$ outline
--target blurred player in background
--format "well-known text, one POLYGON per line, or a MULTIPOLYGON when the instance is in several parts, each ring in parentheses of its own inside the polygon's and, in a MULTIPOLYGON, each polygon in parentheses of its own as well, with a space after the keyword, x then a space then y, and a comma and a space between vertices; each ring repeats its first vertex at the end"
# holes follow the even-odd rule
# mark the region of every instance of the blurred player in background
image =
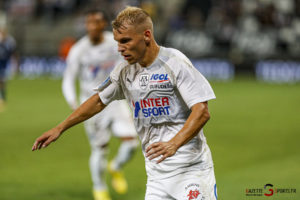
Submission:
MULTIPOLYGON (((78 77, 80 84, 80 103, 84 102, 94 93, 93 89, 100 83, 104 81, 109 75, 113 68, 121 57, 117 50, 117 43, 114 41, 112 32, 104 31, 107 24, 106 18, 103 12, 95 9, 87 12, 86 17, 86 23, 87 35, 78 41, 71 49, 67 59, 67 67, 64 74, 62 87, 65 98, 70 107, 74 110, 78 107, 76 96, 76 80, 78 77)), ((107 145, 109 141, 111 132, 117 137, 121 138, 122 141, 117 154, 113 160, 108 165, 108 169, 112 176, 112 185, 116 192, 122 194, 127 191, 127 183, 120 170, 123 165, 131 158, 133 153, 137 146, 138 142, 136 138, 136 132, 133 123, 132 116, 128 104, 123 100, 114 103, 110 105, 101 113, 86 121, 84 125, 88 136, 91 147, 90 165, 90 169, 93 182, 94 196, 95 200, 108 200, 110 199, 105 182, 105 173, 107 165, 106 159, 107 155, 107 145)))
POLYGON ((208 101, 216 97, 209 83, 193 65, 187 57, 178 50, 160 46, 156 43, 153 33, 153 24, 149 14, 140 8, 128 7, 119 13, 116 19, 112 22, 114 38, 118 43, 118 50, 126 60, 116 66, 110 75, 109 79, 99 86, 98 93, 93 95, 77 109, 65 120, 57 126, 46 132, 34 142, 32 151, 47 146, 58 138, 64 131, 98 113, 115 100, 127 99, 134 113, 135 126, 142 142, 142 149, 145 159, 147 178, 146 200, 180 200, 187 199, 216 200, 217 196, 213 162, 210 150, 202 129, 210 118, 208 106, 208 101))
POLYGON ((0 29, 0 113, 4 108, 4 107, 6 99, 6 86, 7 72, 7 68, 8 64, 15 52, 16 47, 16 43, 13 37, 7 33, 6 28, 1 26, 0 29))

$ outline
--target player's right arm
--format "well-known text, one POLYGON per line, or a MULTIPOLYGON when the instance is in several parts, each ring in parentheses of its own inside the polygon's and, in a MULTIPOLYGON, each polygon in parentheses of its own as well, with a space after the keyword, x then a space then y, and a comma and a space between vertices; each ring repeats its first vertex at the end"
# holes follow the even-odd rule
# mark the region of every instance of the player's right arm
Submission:
POLYGON ((66 119, 58 125, 55 127, 46 132, 36 139, 32 147, 32 151, 46 147, 51 143, 57 140, 63 132, 75 125, 90 118, 104 109, 106 105, 102 103, 102 102, 98 94, 95 94, 82 104, 66 119))
POLYGON ((112 72, 110 77, 99 86, 96 90, 98 93, 92 96, 86 101, 82 104, 66 119, 57 126, 51 129, 43 134, 38 138, 37 138, 32 147, 32 151, 46 147, 51 143, 57 140, 63 132, 75 125, 79 123, 88 119, 98 113, 102 111, 111 101, 124 99, 125 97, 120 84, 119 79, 120 72, 122 68, 122 65, 116 67, 112 72))

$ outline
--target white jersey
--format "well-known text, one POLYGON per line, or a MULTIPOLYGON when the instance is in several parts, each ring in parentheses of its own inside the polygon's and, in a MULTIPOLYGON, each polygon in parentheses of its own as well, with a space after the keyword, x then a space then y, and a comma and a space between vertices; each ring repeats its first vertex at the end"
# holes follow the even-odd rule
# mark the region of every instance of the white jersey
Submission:
MULTIPOLYGON (((125 61, 118 65, 112 72, 107 80, 98 88, 100 97, 103 103, 107 104, 113 101, 126 98, 133 112, 136 129, 142 142, 142 149, 145 156, 145 150, 150 144, 161 141, 168 141, 176 135, 183 126, 191 112, 191 108, 194 104, 207 101, 215 98, 214 93, 209 83, 198 70, 196 70, 187 57, 177 50, 170 48, 160 47, 159 54, 153 63, 147 67, 141 67, 138 63, 130 65, 125 61)), ((205 169, 213 166, 211 154, 202 130, 198 134, 186 144, 179 148, 177 152, 171 157, 156 165, 158 158, 151 160, 145 157, 147 174, 149 179, 158 179, 170 177, 183 172, 197 170, 205 169)))
POLYGON ((68 103, 71 107, 77 104, 76 97, 76 93, 75 80, 79 77, 80 87, 80 92, 81 102, 85 101, 89 97, 95 92, 91 90, 105 80, 112 70, 115 65, 117 61, 122 59, 120 55, 117 50, 117 43, 114 41, 112 32, 103 32, 104 37, 103 42, 97 45, 93 45, 90 40, 88 36, 86 36, 79 40, 71 49, 67 58, 67 67, 64 74, 63 83, 63 92, 66 99, 68 103))

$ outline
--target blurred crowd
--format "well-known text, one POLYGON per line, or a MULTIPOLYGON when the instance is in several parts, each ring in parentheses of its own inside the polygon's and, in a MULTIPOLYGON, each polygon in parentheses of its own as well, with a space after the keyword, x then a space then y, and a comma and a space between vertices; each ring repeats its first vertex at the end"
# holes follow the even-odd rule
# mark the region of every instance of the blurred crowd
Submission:
MULTIPOLYGON (((62 21, 66 19, 73 21, 73 23, 67 23, 75 29, 69 34, 75 37, 82 36, 84 28, 82 26, 83 18, 82 12, 89 7, 98 7, 104 9, 108 12, 109 18, 113 19, 117 13, 127 5, 140 6, 149 12, 153 19, 155 24, 155 32, 157 39, 162 45, 175 47, 187 54, 192 58, 214 57, 227 58, 237 65, 243 63, 248 59, 283 58, 299 59, 300 51, 300 0, 165 0, 161 1, 157 0, 8 0, 0 2, 0 10, 6 14, 8 25, 33 23, 38 24, 48 24, 53 30, 62 21)), ((22 40, 21 45, 28 45, 27 41, 22 40)), ((15 27, 13 34, 19 32, 15 27)), ((45 35, 44 40, 49 36, 45 35)), ((57 40, 62 40, 62 36, 57 40)), ((69 35, 63 35, 64 38, 69 35)), ((22 37, 21 33, 18 37, 22 37)))

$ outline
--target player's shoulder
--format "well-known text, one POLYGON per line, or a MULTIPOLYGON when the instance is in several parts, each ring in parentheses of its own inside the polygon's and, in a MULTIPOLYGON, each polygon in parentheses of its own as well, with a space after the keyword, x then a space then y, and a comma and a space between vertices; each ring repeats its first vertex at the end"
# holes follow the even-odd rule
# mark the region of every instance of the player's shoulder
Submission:
POLYGON ((161 46, 160 49, 161 47, 161 53, 160 55, 167 57, 174 57, 178 56, 182 58, 186 58, 186 56, 180 51, 174 48, 166 47, 161 46))
POLYGON ((75 49, 84 47, 89 45, 90 43, 89 37, 87 36, 88 35, 84 36, 77 41, 77 42, 71 47, 75 49))
POLYGON ((170 66, 172 70, 173 69, 179 68, 182 66, 189 66, 189 67, 193 66, 191 62, 187 57, 187 56, 182 53, 182 52, 178 50, 173 48, 161 47, 160 46, 161 50, 160 48, 159 58, 164 62, 170 66))
POLYGON ((107 47, 109 46, 113 48, 114 49, 112 50, 117 52, 117 43, 114 39, 113 33, 109 31, 104 31, 103 33, 105 46, 107 47))
POLYGON ((112 32, 110 31, 104 31, 103 34, 104 38, 111 41, 114 41, 114 37, 112 32))
POLYGON ((68 57, 75 57, 73 56, 77 57, 79 55, 89 47, 90 43, 88 36, 85 36, 81 38, 71 47, 68 57))

